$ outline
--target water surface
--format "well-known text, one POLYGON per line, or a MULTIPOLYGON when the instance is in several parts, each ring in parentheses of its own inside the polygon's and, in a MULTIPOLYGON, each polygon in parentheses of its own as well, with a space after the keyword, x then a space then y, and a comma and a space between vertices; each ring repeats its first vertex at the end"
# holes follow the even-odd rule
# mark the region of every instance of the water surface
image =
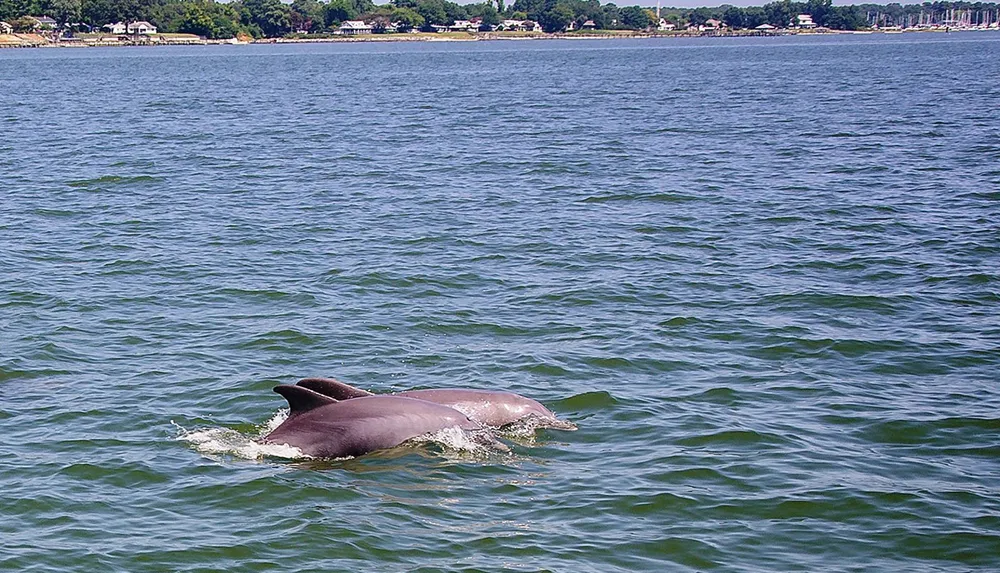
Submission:
POLYGON ((383 570, 388 571, 989 571, 1000 567, 1000 274, 1000 34, 975 33, 794 38, 234 46, 0 51, 0 417, 0 569, 49 571, 383 570), (453 386, 510 390, 536 398, 581 427, 576 433, 540 431, 534 440, 510 439, 510 456, 431 443, 340 462, 291 460, 251 449, 248 443, 285 405, 271 387, 315 375, 334 376, 374 392, 453 386))

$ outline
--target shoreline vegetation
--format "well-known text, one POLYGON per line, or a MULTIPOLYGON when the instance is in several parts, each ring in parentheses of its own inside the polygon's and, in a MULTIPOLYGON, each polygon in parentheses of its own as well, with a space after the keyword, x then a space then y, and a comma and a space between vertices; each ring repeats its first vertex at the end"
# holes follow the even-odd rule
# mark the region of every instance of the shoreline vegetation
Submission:
POLYGON ((277 0, 236 0, 226 3, 209 0, 0 0, 0 47, 70 47, 355 42, 650 38, 671 37, 726 37, 998 30, 1000 3, 940 2, 906 5, 901 4, 832 6, 832 0, 778 1, 752 7, 651 8, 602 4, 597 0, 517 0, 509 6, 501 0, 462 5, 443 0, 395 0, 378 6, 370 0, 295 0, 290 5, 277 0))

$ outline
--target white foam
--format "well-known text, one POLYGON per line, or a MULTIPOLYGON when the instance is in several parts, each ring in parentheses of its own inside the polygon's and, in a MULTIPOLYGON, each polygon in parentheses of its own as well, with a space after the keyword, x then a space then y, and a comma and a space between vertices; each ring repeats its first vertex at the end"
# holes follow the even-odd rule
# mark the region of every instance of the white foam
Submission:
POLYGON ((442 446, 446 451, 462 453, 483 454, 506 453, 510 451, 506 445, 496 439, 487 429, 467 431, 457 427, 450 427, 420 436, 407 441, 414 444, 423 443, 433 443, 442 446))
POLYGON ((256 441, 279 426, 288 416, 288 410, 281 410, 265 423, 257 427, 253 433, 249 435, 232 429, 219 427, 201 428, 189 430, 175 424, 179 431, 176 439, 190 443, 199 452, 206 455, 231 455, 245 459, 256 460, 272 457, 276 458, 295 459, 310 458, 297 448, 283 444, 269 444, 256 441))
POLYGON ((578 427, 571 422, 554 418, 545 418, 532 414, 514 422, 506 425, 499 429, 500 433, 504 436, 534 443, 538 429, 550 428, 567 431, 575 431, 578 427))

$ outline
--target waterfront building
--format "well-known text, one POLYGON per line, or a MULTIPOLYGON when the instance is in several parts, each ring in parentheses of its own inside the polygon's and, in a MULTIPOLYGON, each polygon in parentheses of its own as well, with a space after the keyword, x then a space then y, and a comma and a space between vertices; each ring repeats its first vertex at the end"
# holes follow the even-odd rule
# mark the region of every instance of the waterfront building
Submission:
POLYGON ((154 25, 146 21, 141 21, 131 22, 127 24, 120 21, 104 25, 103 28, 107 30, 112 34, 118 35, 129 34, 140 34, 144 35, 155 34, 159 31, 154 25))
POLYGON ((339 28, 339 33, 343 35, 349 35, 372 34, 372 27, 361 20, 348 20, 343 22, 339 28))
POLYGON ((475 32, 479 30, 479 24, 474 22, 470 20, 455 20, 454 24, 448 27, 449 31, 458 32, 475 32))
POLYGON ((517 20, 507 19, 502 21, 501 25, 498 28, 498 30, 513 31, 524 31, 541 32, 542 30, 541 26, 536 22, 529 20, 517 20))
POLYGON ((812 19, 811 15, 807 14, 801 14, 796 17, 795 27, 802 29, 812 29, 816 27, 816 25, 812 19))
POLYGON ((28 16, 28 18, 36 22, 35 29, 55 29, 58 27, 58 23, 50 17, 46 16, 28 16))

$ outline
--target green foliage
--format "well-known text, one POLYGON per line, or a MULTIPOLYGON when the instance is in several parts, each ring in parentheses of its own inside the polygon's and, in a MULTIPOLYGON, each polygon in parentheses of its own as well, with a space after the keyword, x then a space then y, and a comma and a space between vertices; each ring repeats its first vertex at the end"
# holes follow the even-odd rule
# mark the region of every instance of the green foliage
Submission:
POLYGON ((12 26, 14 32, 19 33, 26 33, 34 31, 34 30, 37 25, 36 21, 26 16, 10 20, 9 24, 12 26))
POLYGON ((621 23, 627 28, 638 30, 648 28, 652 23, 647 11, 639 6, 630 6, 621 9, 621 23))
POLYGON ((416 7, 416 11, 424 20, 423 29, 430 30, 430 26, 435 25, 448 25, 454 22, 449 22, 447 13, 445 11, 445 6, 443 0, 420 0, 416 7))
POLYGON ((401 32, 407 32, 413 29, 418 29, 424 26, 425 22, 424 18, 417 12, 410 8, 401 8, 397 7, 392 10, 392 16, 393 22, 397 23, 401 32))
POLYGON ((44 3, 43 9, 45 13, 57 21, 60 27, 67 23, 71 23, 79 21, 82 7, 81 0, 49 0, 44 3))
POLYGON ((574 22, 575 14, 572 9, 563 4, 556 4, 542 13, 538 20, 540 24, 545 32, 560 32, 565 30, 570 22, 574 22))
POLYGON ((489 4, 484 7, 481 15, 482 21, 482 26, 489 27, 495 27, 501 23, 501 19, 497 9, 490 4, 489 4))
POLYGON ((258 28, 265 37, 278 37, 290 32, 292 25, 290 11, 290 7, 279 0, 242 0, 242 20, 253 30, 258 28))
POLYGON ((291 5, 290 16, 294 30, 306 30, 307 31, 320 29, 324 27, 324 7, 316 0, 294 0, 291 5))
POLYGON ((340 25, 343 21, 355 19, 360 15, 355 11, 354 6, 350 0, 332 0, 323 7, 323 20, 327 28, 334 28, 340 25))

